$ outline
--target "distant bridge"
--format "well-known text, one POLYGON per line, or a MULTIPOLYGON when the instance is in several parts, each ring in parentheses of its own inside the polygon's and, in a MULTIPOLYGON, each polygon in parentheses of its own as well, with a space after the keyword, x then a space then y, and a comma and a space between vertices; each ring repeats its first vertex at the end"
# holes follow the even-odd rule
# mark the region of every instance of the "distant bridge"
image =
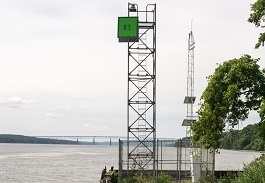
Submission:
POLYGON ((96 139, 103 139, 109 141, 109 145, 111 146, 112 144, 112 140, 114 139, 116 140, 121 139, 125 139, 128 137, 122 136, 35 136, 33 137, 40 138, 52 139, 61 140, 73 140, 77 141, 77 144, 79 140, 83 140, 90 139, 92 140, 92 144, 95 145, 96 145, 96 139))
MULTIPOLYGON (((92 140, 92 145, 96 145, 96 139, 102 139, 108 141, 110 146, 112 145, 112 141, 114 140, 123 139, 123 140, 127 139, 127 137, 123 136, 34 136, 32 137, 41 138, 51 139, 62 140, 74 140, 78 142, 80 140, 84 140, 88 139, 92 140)), ((171 138, 159 138, 159 140, 175 140, 177 139, 171 138)), ((137 138, 131 137, 129 139, 133 140, 137 138)))

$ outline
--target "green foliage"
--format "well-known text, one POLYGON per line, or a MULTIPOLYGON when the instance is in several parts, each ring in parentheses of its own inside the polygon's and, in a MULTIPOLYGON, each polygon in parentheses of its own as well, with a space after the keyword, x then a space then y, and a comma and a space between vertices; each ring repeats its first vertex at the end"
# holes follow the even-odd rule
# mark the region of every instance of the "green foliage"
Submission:
MULTIPOLYGON (((251 23, 254 23, 256 27, 260 27, 261 26, 261 22, 262 20, 265 16, 265 0, 257 0, 253 5, 252 3, 251 8, 252 14, 251 12, 249 19, 247 20, 251 23)), ((260 35, 258 39, 258 43, 255 46, 255 48, 259 48, 262 44, 264 46, 265 37, 265 33, 260 33, 260 35)))
POLYGON ((263 100, 260 111, 261 122, 259 124, 259 129, 260 135, 265 142, 265 100, 263 100))
POLYGON ((201 97, 201 106, 197 113, 198 113, 199 120, 192 125, 193 136, 193 140, 205 148, 211 148, 218 149, 221 143, 220 141, 226 123, 229 123, 233 129, 235 125, 247 118, 250 110, 259 110, 261 106, 262 101, 265 97, 265 76, 259 65, 257 63, 259 59, 253 59, 250 55, 245 55, 240 58, 227 61, 219 65, 214 74, 208 77, 208 84, 201 97))
POLYGON ((122 183, 151 183, 152 181, 151 177, 149 176, 144 175, 142 172, 139 173, 131 177, 127 177, 122 179, 122 183))
POLYGON ((244 150, 248 150, 263 151, 264 149, 264 142, 260 136, 259 130, 259 124, 255 124, 253 125, 249 125, 244 128, 241 130, 234 130, 229 132, 225 132, 223 135, 223 137, 221 140, 221 144, 220 148, 225 149, 244 150))
POLYGON ((112 175, 111 178, 111 183, 118 183, 118 172, 115 170, 114 170, 112 175))
POLYGON ((173 178, 170 176, 162 172, 163 173, 158 174, 158 178, 157 183, 172 183, 173 182, 173 178))
POLYGON ((215 181, 213 179, 212 175, 208 175, 204 174, 200 177, 199 182, 200 183, 214 183, 215 181))
POLYGON ((212 181, 211 176, 202 176, 199 181, 199 183, 214 183, 212 182, 221 183, 264 183, 265 181, 265 173, 264 175, 265 169, 265 156, 263 153, 261 156, 249 164, 244 166, 243 172, 240 172, 237 174, 228 173, 227 175, 222 177, 217 180, 212 181))
MULTIPOLYGON (((141 172, 142 173, 137 174, 132 177, 122 179, 122 182, 120 183, 152 183, 154 182, 153 177, 145 175, 141 172)), ((157 183, 173 183, 173 178, 170 176, 162 172, 158 174, 157 183)))
POLYGON ((262 157, 257 158, 256 160, 252 162, 248 165, 245 166, 243 170, 243 173, 239 173, 238 177, 231 181, 231 183, 260 183, 265 182, 265 173, 264 175, 265 169, 265 158, 264 154, 260 156, 262 157))
POLYGON ((152 181, 151 177, 143 175, 144 174, 139 174, 141 175, 134 176, 135 180, 134 182, 137 183, 149 183, 150 182, 151 183, 152 181))
POLYGON ((219 178, 217 181, 217 183, 232 183, 237 176, 237 174, 232 173, 228 173, 228 174, 224 176, 219 178))
MULTIPOLYGON (((236 174, 229 174, 214 181, 214 182, 221 183, 264 183, 265 181, 265 173, 264 175, 265 169, 265 156, 263 153, 261 156, 249 164, 244 166, 243 172, 239 172, 236 176, 236 174)), ((213 182, 210 176, 202 176, 199 182, 202 183, 211 183, 213 182)))

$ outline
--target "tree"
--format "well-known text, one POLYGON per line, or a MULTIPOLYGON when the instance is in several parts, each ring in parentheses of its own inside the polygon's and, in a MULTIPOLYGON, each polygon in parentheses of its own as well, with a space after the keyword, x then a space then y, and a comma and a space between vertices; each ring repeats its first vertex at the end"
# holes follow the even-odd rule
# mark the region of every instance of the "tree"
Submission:
MULTIPOLYGON (((258 64, 259 59, 253 59, 250 55, 245 55, 238 59, 229 60, 218 66, 213 75, 208 77, 208 84, 201 97, 201 101, 200 108, 197 113, 199 118, 197 122, 193 124, 191 129, 193 132, 193 140, 198 143, 202 144, 203 148, 219 148, 220 144, 220 140, 226 124, 227 122, 231 127, 232 130, 240 121, 244 121, 248 116, 250 110, 260 110, 260 114, 262 115, 262 111, 265 111, 264 102, 261 101, 265 99, 265 72, 261 70, 258 64)), ((264 128, 265 130, 265 123, 264 128)))
MULTIPOLYGON (((262 21, 265 21, 265 0, 258 0, 253 4, 252 3, 251 8, 252 14, 251 12, 249 19, 247 20, 251 23, 254 23, 256 27, 264 27, 260 25, 262 21)), ((262 44, 264 47, 265 35, 265 31, 264 33, 260 33, 260 35, 258 39, 258 43, 255 46, 256 49, 260 47, 262 44)))
POLYGON ((265 142, 265 100, 263 100, 260 110, 261 123, 260 121, 259 125, 259 129, 260 135, 265 142))
POLYGON ((223 137, 221 140, 221 144, 220 148, 225 149, 248 150, 250 150, 263 151, 264 149, 265 140, 264 142, 261 137, 259 132, 259 128, 260 124, 258 123, 255 124, 250 124, 245 127, 241 130, 235 130, 223 133, 223 137))

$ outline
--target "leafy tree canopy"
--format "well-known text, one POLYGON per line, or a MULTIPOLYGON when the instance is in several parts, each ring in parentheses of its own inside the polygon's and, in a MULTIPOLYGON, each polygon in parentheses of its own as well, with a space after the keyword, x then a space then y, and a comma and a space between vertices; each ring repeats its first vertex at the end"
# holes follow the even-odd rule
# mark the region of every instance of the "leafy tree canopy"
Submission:
POLYGON ((201 106, 197 113, 199 118, 197 122, 193 124, 191 129, 193 132, 193 140, 198 143, 202 144, 204 148, 210 148, 212 147, 216 149, 220 147, 220 141, 226 122, 230 125, 232 129, 241 121, 245 120, 248 116, 250 110, 255 110, 260 111, 261 117, 264 118, 265 108, 264 100, 265 98, 265 72, 261 70, 258 64, 259 59, 253 59, 250 55, 245 55, 240 58, 227 61, 219 65, 214 74, 208 77, 208 84, 201 97, 201 106))
POLYGON ((265 100, 263 100, 263 102, 261 106, 260 112, 261 122, 259 123, 259 127, 260 135, 265 142, 265 100))
POLYGON ((260 123, 255 123, 257 124, 250 124, 245 127, 241 130, 235 130, 223 133, 223 137, 221 140, 221 144, 220 148, 225 149, 244 150, 248 150, 263 151, 264 149, 265 141, 263 141, 261 135, 260 137, 259 127, 260 123))
MULTIPOLYGON (((265 0, 258 0, 253 4, 252 3, 251 8, 252 14, 251 12, 249 19, 247 20, 251 23, 254 23, 256 27, 262 27, 261 24, 262 21, 265 21, 265 0)), ((260 33, 260 35, 258 39, 258 43, 255 46, 255 48, 259 48, 262 44, 264 47, 265 35, 265 31, 264 33, 260 33)))

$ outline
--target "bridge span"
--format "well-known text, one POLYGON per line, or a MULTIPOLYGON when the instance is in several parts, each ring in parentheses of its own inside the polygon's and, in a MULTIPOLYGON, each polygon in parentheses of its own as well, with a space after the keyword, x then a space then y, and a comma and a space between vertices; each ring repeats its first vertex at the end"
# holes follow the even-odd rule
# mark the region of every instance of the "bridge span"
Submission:
MULTIPOLYGON (((50 139, 63 140, 74 140, 78 143, 80 140, 90 140, 92 141, 92 145, 97 145, 97 142, 109 142, 110 147, 112 144, 113 146, 113 141, 119 142, 119 139, 125 140, 128 138, 125 136, 33 136, 31 137, 42 138, 50 139)), ((159 138, 159 140, 174 140, 174 138, 159 138)), ((130 136, 130 140, 134 140, 137 138, 131 137, 130 136)))
POLYGON ((125 139, 128 137, 122 136, 35 136, 33 137, 40 138, 52 139, 61 140, 75 140, 77 143, 77 145, 80 140, 92 140, 92 145, 96 145, 97 141, 95 141, 100 139, 100 142, 104 142, 108 141, 110 146, 112 145, 113 140, 116 140, 118 142, 119 139, 125 139))

